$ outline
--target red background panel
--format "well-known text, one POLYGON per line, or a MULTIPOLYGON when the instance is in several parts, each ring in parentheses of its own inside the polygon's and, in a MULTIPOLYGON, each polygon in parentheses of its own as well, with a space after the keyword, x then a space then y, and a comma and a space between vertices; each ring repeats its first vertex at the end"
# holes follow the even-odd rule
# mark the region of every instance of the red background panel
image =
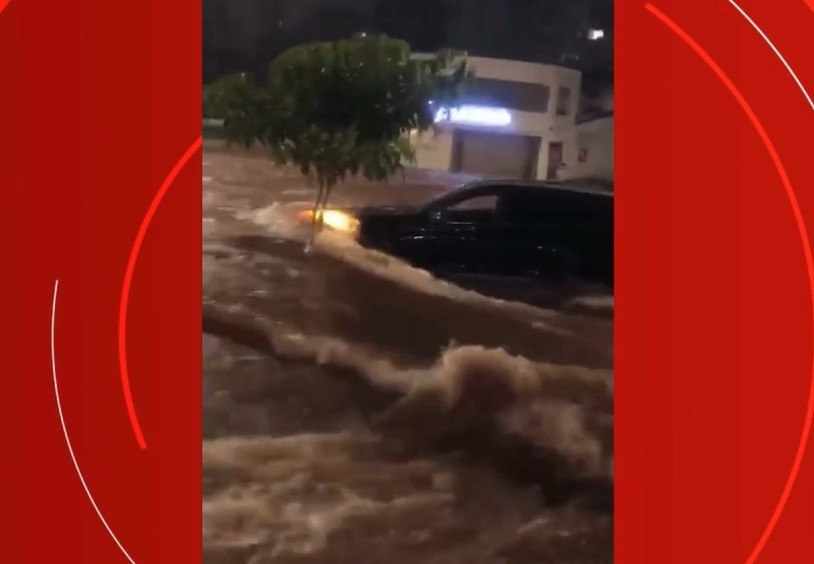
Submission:
POLYGON ((187 162, 161 202, 150 225, 134 269, 127 327, 127 354, 134 404, 148 447, 140 450, 126 412, 117 351, 119 304, 129 253, 148 207, 173 166, 200 136, 201 0, 147 1, 134 4, 101 0, 11 0, 0 15, 0 107, 3 111, 0 139, 0 179, 5 201, 0 237, 7 249, 0 279, 6 334, 2 341, 4 408, 0 411, 7 442, 2 470, 12 507, 4 512, 4 562, 128 562, 94 511, 74 469, 60 425, 50 364, 49 331, 53 285, 60 279, 55 328, 56 366, 65 422, 80 469, 104 519, 132 559, 138 562, 199 562, 201 557, 200 342, 201 233, 200 152, 187 162))
MULTIPOLYGON (((810 514, 814 476, 810 446, 786 505, 760 554, 755 551, 787 482, 800 441, 812 383, 812 316, 811 287, 800 233, 779 172, 754 124, 718 74, 673 29, 638 1, 617 0, 616 88, 617 262, 616 413, 617 562, 743 562, 757 555, 757 562, 797 563, 814 561, 810 514)), ((814 112, 784 66, 760 36, 728 1, 653 0, 652 4, 705 51, 735 86, 764 128, 787 173, 804 218, 814 224, 814 199, 809 136, 814 129, 814 112)), ((809 36, 814 29, 814 15, 802 0, 777 3, 743 0, 741 5, 775 42, 802 80, 814 84, 809 36)))

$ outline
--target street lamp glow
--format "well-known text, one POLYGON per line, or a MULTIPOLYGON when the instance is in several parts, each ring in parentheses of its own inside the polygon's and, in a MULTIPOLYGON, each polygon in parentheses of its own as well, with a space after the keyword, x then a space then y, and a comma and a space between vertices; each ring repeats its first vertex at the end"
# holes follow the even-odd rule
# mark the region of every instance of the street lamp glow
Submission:
POLYGON ((604 30, 600 29, 589 29, 587 34, 587 38, 592 41, 598 40, 604 38, 605 34, 604 30))

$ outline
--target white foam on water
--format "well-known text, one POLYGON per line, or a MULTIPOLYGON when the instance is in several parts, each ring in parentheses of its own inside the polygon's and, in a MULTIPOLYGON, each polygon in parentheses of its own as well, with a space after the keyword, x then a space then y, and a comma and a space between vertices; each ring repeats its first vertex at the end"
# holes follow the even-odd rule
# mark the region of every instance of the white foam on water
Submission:
POLYGON ((558 453, 573 475, 606 476, 611 452, 603 442, 602 430, 613 429, 612 415, 614 388, 612 371, 539 362, 508 353, 505 349, 471 345, 461 346, 449 345, 431 366, 398 366, 387 358, 339 338, 307 335, 290 331, 280 324, 256 316, 246 309, 229 312, 207 307, 204 312, 205 319, 218 319, 220 324, 246 328, 266 339, 275 358, 280 362, 308 363, 352 373, 374 388, 401 397, 382 422, 390 430, 425 442, 451 430, 482 429, 483 425, 523 439, 528 444, 558 453))
POLYGON ((406 479, 418 475, 432 475, 435 469, 433 464, 422 459, 387 464, 380 455, 383 443, 375 437, 355 434, 331 433, 280 437, 232 438, 203 441, 204 506, 204 522, 205 540, 255 543, 270 532, 275 536, 275 547, 282 552, 309 553, 324 547, 327 533, 349 517, 381 511, 386 504, 373 499, 373 490, 383 486, 402 490, 412 480, 406 479), (390 475, 386 478, 371 473, 371 468, 378 466, 389 466, 390 475))
POLYGON ((590 309, 612 311, 614 310, 614 296, 610 295, 586 295, 577 297, 570 301, 567 307, 580 307, 590 309))
POLYGON ((575 402, 549 397, 560 380, 576 379, 595 392, 604 388, 608 375, 572 367, 557 367, 534 363, 501 351, 470 347, 450 348, 431 368, 401 369, 340 343, 302 336, 295 338, 300 354, 317 354, 319 362, 352 365, 364 371, 370 383, 401 391, 403 396, 379 422, 377 435, 365 431, 228 438, 203 441, 203 550, 251 547, 260 562, 331 555, 344 542, 358 552, 358 542, 370 547, 374 540, 390 534, 401 543, 443 542, 460 550, 461 525, 476 537, 487 534, 496 545, 504 544, 527 530, 538 503, 526 488, 512 485, 484 466, 461 466, 442 457, 400 454, 393 437, 422 442, 479 429, 488 419, 503 427, 507 436, 524 437, 530 444, 554 451, 566 461, 574 476, 612 475, 612 458, 604 454, 600 439, 591 429, 585 410, 575 402))
MULTIPOLYGON (((295 332, 268 318, 258 316, 243 304, 232 307, 203 305, 205 320, 220 315, 222 320, 254 331, 268 340, 270 353, 280 370, 311 365, 327 378, 347 378, 349 372, 372 389, 394 396, 370 419, 370 429, 283 436, 236 437, 203 441, 203 543, 207 554, 244 548, 255 555, 248 562, 297 561, 332 562, 340 549, 356 555, 372 549, 379 538, 390 551, 394 543, 455 547, 457 561, 475 562, 460 539, 462 525, 470 538, 484 538, 498 546, 511 543, 540 509, 534 494, 495 473, 490 463, 501 459, 501 446, 483 464, 455 463, 455 457, 421 455, 422 448, 402 450, 402 445, 448 444, 453 452, 483 441, 527 445, 520 452, 543 452, 545 457, 556 456, 566 476, 613 479, 613 458, 605 437, 612 435, 613 375, 611 371, 536 362, 498 348, 450 346, 430 365, 405 366, 345 340, 295 332), (472 473, 483 473, 493 478, 472 477, 472 473)), ((407 554, 398 563, 425 561, 420 552, 407 554)))
POLYGON ((203 473, 204 479, 203 524, 204 547, 261 545, 258 554, 251 562, 272 562, 317 556, 333 546, 365 544, 368 551, 392 550, 392 533, 414 546, 452 532, 452 540, 460 537, 461 525, 491 532, 496 528, 495 519, 507 524, 507 530, 515 530, 528 519, 528 502, 484 473, 473 472, 465 478, 441 462, 420 458, 394 458, 380 439, 363 435, 341 434, 306 434, 277 438, 233 438, 203 442, 203 473), (462 478, 467 479, 481 505, 460 503, 462 478), (490 512, 488 521, 481 518, 488 505, 490 512))
POLYGON ((239 211, 235 216, 238 220, 250 221, 266 229, 269 233, 290 239, 306 241, 311 228, 299 221, 296 214, 301 210, 306 209, 301 201, 285 204, 279 203, 249 211, 239 211))

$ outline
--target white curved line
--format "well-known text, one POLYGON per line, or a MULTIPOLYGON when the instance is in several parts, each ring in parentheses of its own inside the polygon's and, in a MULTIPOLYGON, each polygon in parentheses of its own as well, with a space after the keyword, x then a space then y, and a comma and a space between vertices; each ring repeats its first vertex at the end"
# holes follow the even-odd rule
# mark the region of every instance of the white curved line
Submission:
POLYGON ((56 279, 54 286, 51 315, 50 337, 51 365, 56 402, 64 438, 77 475, 85 492, 87 497, 101 522, 122 553, 131 564, 135 564, 135 562, 115 535, 103 516, 91 494, 83 475, 79 467, 68 433, 63 414, 59 391, 57 376, 55 354, 55 327, 56 307, 59 283, 56 279))
POLYGON ((773 43, 763 31, 747 13, 733 0, 727 0, 758 33, 771 49, 782 63, 797 85, 803 94, 812 110, 814 110, 814 102, 798 77, 789 64, 773 43))

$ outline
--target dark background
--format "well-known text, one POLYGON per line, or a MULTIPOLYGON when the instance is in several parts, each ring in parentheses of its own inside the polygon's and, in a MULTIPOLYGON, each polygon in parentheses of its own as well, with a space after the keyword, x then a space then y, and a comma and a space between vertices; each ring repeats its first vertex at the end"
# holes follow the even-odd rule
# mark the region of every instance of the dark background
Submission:
POLYGON ((445 47, 467 50, 470 55, 559 64, 583 70, 583 87, 588 91, 607 88, 613 81, 613 0, 203 0, 203 78, 205 83, 225 74, 241 71, 262 74, 274 57, 291 46, 312 41, 340 39, 359 32, 382 33, 409 41, 414 51, 432 51, 445 47), (592 28, 604 29, 605 37, 597 41, 587 40, 587 31, 592 28))

